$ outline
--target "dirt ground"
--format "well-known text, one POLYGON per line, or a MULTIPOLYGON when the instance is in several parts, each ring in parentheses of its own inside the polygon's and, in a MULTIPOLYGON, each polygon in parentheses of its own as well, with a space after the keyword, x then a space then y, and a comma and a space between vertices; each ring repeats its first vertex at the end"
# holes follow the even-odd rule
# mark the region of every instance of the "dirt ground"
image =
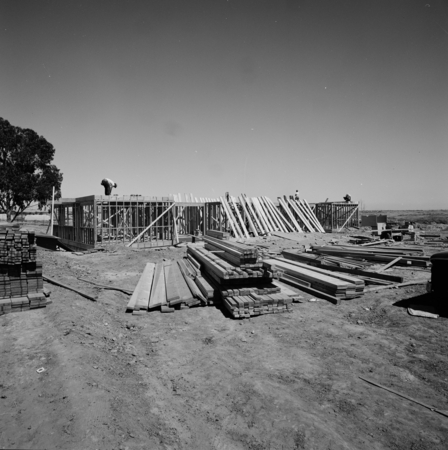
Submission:
MULTIPOLYGON (((336 306, 324 300, 312 301, 310 295, 303 293, 303 302, 294 304, 292 313, 261 316, 248 320, 233 320, 217 307, 198 307, 165 314, 153 312, 138 316, 124 313, 129 295, 117 291, 101 289, 80 281, 76 277, 130 289, 134 288, 146 262, 181 258, 186 252, 185 248, 134 250, 116 246, 102 252, 82 254, 38 250, 45 274, 98 297, 95 303, 68 290, 50 285, 52 303, 47 308, 0 316, 0 448, 29 449, 213 449, 217 450, 364 449, 431 450, 448 448, 448 418, 363 381, 360 375, 441 410, 448 410, 448 357, 447 308, 439 305, 440 318, 432 319, 410 316, 406 305, 433 301, 425 292, 424 285, 373 292, 336 306)), ((346 235, 308 235, 300 243, 272 237, 258 240, 272 251, 338 239, 346 243, 346 235)), ((388 273, 401 274, 408 280, 429 278, 429 269, 390 269, 388 273)), ((443 248, 432 246, 425 249, 431 254, 443 248)))

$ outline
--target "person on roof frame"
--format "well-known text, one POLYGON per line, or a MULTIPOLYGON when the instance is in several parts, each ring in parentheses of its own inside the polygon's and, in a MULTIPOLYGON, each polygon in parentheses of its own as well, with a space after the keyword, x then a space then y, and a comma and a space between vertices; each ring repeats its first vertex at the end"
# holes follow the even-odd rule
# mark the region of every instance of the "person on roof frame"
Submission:
POLYGON ((300 191, 296 190, 294 196, 294 200, 299 201, 299 192, 300 191))
POLYGON ((352 199, 350 194, 346 194, 346 196, 342 198, 344 199, 346 203, 351 203, 351 201, 352 199))
POLYGON ((112 189, 113 188, 117 188, 117 184, 111 180, 107 178, 106 178, 102 180, 101 185, 104 186, 105 191, 105 195, 111 195, 112 189))

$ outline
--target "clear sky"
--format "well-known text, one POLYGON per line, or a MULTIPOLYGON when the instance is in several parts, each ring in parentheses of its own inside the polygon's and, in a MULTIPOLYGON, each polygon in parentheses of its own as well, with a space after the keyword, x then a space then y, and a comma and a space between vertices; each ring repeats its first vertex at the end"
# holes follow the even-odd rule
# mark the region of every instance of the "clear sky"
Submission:
POLYGON ((216 197, 225 193, 272 197, 298 192, 310 202, 339 201, 349 192, 355 201, 362 200, 367 209, 447 209, 448 205, 448 1, 438 0, 305 0, 83 0, 0 0, 0 116, 17 126, 32 128, 56 148, 55 163, 65 175, 61 191, 64 198, 104 193, 100 181, 107 176, 119 184, 115 194, 167 195, 177 193, 192 193, 198 197, 216 197))

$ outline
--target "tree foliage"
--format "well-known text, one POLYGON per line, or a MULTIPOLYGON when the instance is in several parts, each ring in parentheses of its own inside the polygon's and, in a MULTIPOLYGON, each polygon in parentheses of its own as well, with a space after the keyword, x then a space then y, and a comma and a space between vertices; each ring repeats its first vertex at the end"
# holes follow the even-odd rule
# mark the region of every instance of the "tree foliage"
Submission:
POLYGON ((0 212, 7 214, 8 220, 13 220, 33 202, 38 202, 41 207, 52 197, 52 188, 55 187, 55 198, 60 198, 61 192, 62 175, 57 167, 52 164, 55 151, 54 147, 43 137, 38 135, 35 131, 14 126, 4 119, 0 117, 0 212))

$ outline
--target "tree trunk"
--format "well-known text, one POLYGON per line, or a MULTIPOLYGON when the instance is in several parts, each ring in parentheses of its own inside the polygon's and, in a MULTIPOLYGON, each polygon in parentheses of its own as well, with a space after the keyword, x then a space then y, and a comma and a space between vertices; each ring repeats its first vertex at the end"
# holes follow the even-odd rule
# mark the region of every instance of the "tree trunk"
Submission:
POLYGON ((10 223, 8 222, 12 222, 12 210, 8 209, 6 213, 7 222, 10 223))

